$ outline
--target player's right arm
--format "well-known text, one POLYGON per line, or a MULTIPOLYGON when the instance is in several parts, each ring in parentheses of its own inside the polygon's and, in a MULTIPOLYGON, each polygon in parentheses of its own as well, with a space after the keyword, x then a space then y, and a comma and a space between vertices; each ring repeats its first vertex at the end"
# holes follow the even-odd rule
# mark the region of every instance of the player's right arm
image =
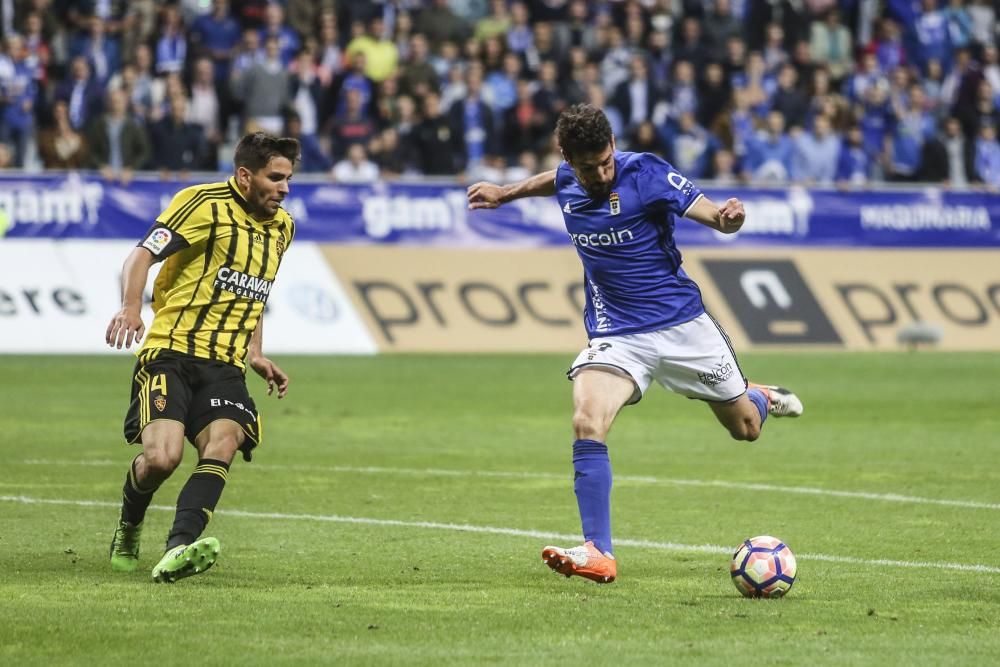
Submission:
POLYGON ((120 310, 111 320, 106 331, 106 341, 108 345, 120 349, 123 345, 129 349, 133 342, 138 342, 144 333, 145 327, 141 317, 142 297, 149 270, 155 260, 154 255, 144 247, 136 247, 127 257, 123 266, 121 291, 122 305, 120 310))
POLYGON ((499 185, 487 182, 479 182, 470 186, 467 190, 468 207, 472 210, 485 208, 489 209, 496 208, 505 203, 519 198, 541 196, 551 196, 555 195, 556 170, 551 170, 533 176, 513 184, 499 185))

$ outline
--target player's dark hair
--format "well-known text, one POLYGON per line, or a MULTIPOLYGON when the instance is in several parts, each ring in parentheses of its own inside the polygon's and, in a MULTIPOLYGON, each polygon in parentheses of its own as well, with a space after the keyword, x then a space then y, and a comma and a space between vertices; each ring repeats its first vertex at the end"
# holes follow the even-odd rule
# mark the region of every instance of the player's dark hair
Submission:
POLYGON ((557 122, 556 133, 558 143, 565 156, 570 159, 585 153, 601 153, 610 145, 613 135, 609 121, 603 112, 595 106, 588 104, 575 104, 562 112, 557 122))
POLYGON ((234 161, 236 168, 244 167, 252 172, 256 172, 265 167, 272 158, 278 156, 287 158, 294 165, 299 158, 300 152, 300 145, 298 140, 293 138, 279 138, 263 132, 253 132, 242 137, 235 150, 234 161))

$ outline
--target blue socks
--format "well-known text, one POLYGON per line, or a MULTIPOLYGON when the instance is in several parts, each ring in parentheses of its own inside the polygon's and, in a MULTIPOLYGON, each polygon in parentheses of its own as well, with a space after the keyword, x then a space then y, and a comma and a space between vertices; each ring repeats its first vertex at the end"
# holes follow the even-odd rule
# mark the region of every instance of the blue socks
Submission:
POLYGON ((586 541, 592 541, 599 551, 612 553, 610 514, 610 493, 612 485, 612 472, 606 444, 593 440, 580 439, 573 443, 573 462, 575 473, 574 486, 577 497, 583 532, 586 541))
POLYGON ((761 427, 762 427, 768 415, 768 400, 764 392, 756 388, 750 388, 747 393, 748 398, 752 401, 759 411, 761 419, 761 427))

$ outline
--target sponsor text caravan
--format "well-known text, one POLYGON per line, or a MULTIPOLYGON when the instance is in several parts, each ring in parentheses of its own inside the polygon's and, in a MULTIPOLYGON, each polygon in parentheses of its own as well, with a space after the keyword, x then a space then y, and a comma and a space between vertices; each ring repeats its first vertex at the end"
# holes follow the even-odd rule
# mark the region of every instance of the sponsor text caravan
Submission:
POLYGON ((238 296, 266 303, 273 281, 249 275, 227 267, 223 267, 218 270, 214 283, 215 287, 228 291, 238 296))

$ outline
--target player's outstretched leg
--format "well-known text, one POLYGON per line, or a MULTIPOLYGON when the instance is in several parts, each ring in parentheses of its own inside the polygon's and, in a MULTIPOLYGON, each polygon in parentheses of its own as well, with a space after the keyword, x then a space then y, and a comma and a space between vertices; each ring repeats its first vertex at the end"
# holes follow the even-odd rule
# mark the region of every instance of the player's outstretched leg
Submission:
POLYGON ((145 488, 139 484, 136 467, 141 454, 132 461, 124 483, 122 506, 119 519, 110 546, 110 561, 113 571, 131 572, 137 570, 142 529, 145 514, 158 484, 151 485, 151 488, 145 488))
POLYGON ((762 393, 767 401, 767 413, 776 417, 797 417, 803 414, 803 405, 800 399, 792 391, 779 386, 748 383, 748 391, 756 390, 762 393))
POLYGON ((613 582, 617 574, 617 564, 612 554, 606 552, 602 553, 590 540, 583 545, 578 547, 566 549, 554 546, 548 546, 543 549, 542 556, 543 562, 554 571, 567 577, 578 576, 594 581, 600 584, 613 582))
POLYGON ((205 572, 214 565, 220 552, 220 545, 218 539, 211 537, 206 537, 197 540, 189 545, 180 545, 168 550, 153 569, 152 574, 153 581, 157 583, 172 583, 180 579, 205 572))

